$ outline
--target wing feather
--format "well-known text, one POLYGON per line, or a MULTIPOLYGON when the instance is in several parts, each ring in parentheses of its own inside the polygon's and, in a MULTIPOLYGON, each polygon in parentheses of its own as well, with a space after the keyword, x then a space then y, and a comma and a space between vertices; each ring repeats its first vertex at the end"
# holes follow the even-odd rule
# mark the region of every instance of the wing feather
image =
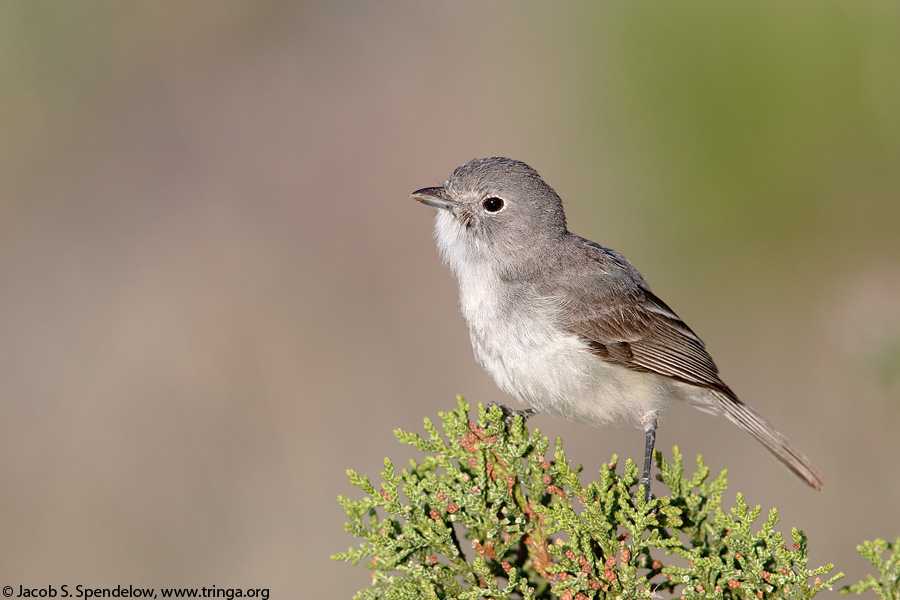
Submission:
POLYGON ((643 279, 625 258, 613 251, 584 240, 583 248, 598 270, 568 273, 562 280, 569 282, 573 289, 556 291, 556 296, 568 299, 564 327, 584 339, 594 353, 606 360, 637 371, 654 373, 693 385, 717 390, 736 400, 735 395, 719 377, 717 367, 700 339, 666 304, 652 293, 643 279), (601 276, 606 285, 599 286, 596 281, 601 276), (585 295, 584 290, 594 290, 585 295))

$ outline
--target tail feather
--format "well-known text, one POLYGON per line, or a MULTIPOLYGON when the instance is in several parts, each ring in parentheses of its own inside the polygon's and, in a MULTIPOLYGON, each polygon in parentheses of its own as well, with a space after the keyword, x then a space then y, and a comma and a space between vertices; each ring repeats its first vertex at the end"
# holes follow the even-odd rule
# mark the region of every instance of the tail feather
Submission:
POLYGON ((723 394, 715 394, 719 407, 724 415, 734 423, 751 434, 792 471, 809 485, 817 490, 821 490, 825 483, 823 475, 811 462, 805 455, 792 446, 789 441, 751 408, 737 399, 723 394))

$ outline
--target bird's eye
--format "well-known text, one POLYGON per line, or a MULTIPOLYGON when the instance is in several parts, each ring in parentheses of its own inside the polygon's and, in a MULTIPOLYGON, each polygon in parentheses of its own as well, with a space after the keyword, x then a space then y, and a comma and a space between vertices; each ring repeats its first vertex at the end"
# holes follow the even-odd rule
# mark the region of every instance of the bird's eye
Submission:
POLYGON ((496 197, 490 197, 483 200, 482 204, 486 211, 493 213, 500 211, 504 207, 504 203, 503 199, 496 197))

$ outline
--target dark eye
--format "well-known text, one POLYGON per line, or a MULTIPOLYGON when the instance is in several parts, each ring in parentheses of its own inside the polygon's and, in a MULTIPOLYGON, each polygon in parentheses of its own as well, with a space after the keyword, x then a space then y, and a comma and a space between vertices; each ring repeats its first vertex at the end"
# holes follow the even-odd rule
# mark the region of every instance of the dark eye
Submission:
POLYGON ((493 213, 497 212, 503 208, 504 204, 503 199, 496 197, 490 197, 483 200, 482 204, 486 211, 493 213))

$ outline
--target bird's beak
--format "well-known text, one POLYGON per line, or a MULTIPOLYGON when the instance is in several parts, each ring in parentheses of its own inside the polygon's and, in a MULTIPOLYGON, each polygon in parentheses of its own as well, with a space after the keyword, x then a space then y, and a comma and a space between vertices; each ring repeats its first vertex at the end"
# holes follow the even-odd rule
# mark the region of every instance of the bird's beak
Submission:
POLYGON ((441 209, 453 210, 457 203, 448 197, 445 188, 441 187, 431 187, 417 190, 410 195, 410 197, 426 205, 441 209))

